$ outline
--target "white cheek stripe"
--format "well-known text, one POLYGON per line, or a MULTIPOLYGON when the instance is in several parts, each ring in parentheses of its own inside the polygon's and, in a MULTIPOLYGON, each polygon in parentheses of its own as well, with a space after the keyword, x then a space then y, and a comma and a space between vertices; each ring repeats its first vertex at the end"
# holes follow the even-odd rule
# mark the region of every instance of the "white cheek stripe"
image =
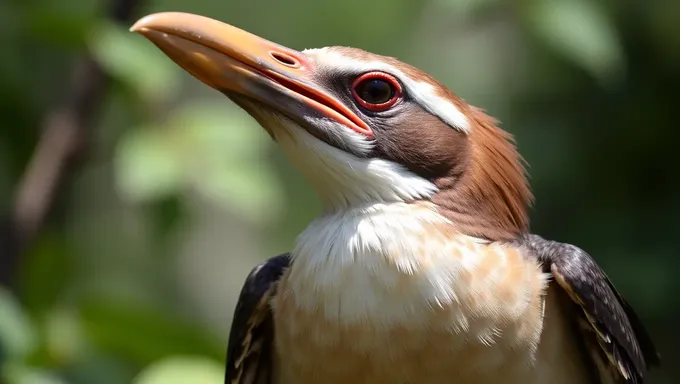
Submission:
POLYGON ((382 62, 365 62, 345 56, 333 50, 327 48, 307 49, 302 52, 313 55, 323 54, 323 65, 332 65, 336 68, 349 70, 357 72, 382 71, 391 74, 399 79, 410 96, 423 108, 433 115, 438 117, 446 123, 455 128, 465 133, 469 133, 470 127, 469 121, 463 113, 452 103, 448 100, 437 95, 435 87, 428 83, 413 80, 401 71, 393 66, 382 62))
MULTIPOLYGON (((342 211, 352 207, 381 202, 403 202, 431 196, 437 191, 437 187, 431 182, 409 171, 399 164, 379 158, 359 158, 349 153, 334 147, 318 139, 288 119, 279 119, 280 127, 288 133, 278 136, 278 142, 296 167, 305 175, 317 192, 327 210, 334 211, 342 211)), ((345 140, 356 140, 358 144, 366 145, 359 138, 351 135, 356 133, 337 123, 328 123, 336 125, 327 127, 329 131, 342 132, 345 140)))

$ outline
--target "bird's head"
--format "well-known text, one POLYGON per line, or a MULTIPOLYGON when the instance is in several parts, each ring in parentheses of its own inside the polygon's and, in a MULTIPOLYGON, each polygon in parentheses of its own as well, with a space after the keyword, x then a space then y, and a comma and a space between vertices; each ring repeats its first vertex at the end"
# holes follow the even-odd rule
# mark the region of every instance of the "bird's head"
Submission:
POLYGON ((429 75, 394 58, 377 55, 356 48, 336 47, 295 51, 213 19, 184 13, 159 13, 142 18, 131 28, 149 39, 182 68, 209 86, 223 93, 254 117, 283 149, 294 164, 307 178, 320 197, 326 210, 335 211, 380 203, 431 201, 439 211, 467 234, 498 240, 513 238, 528 228, 527 208, 532 199, 522 162, 509 134, 497 127, 495 121, 476 108, 466 103, 429 75))

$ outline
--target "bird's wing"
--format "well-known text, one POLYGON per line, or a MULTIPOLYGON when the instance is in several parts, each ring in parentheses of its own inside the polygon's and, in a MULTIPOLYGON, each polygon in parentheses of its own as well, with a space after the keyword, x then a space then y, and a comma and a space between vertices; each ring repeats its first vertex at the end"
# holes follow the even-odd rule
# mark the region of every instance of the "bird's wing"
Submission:
POLYGON ((289 254, 283 254, 272 258, 254 268, 248 276, 241 291, 234 315, 228 343, 225 384, 271 384, 272 365, 271 356, 274 336, 272 311, 270 305, 270 300, 275 293, 277 282, 291 262, 289 254))
POLYGON ((534 257, 538 258, 547 272, 551 272, 555 281, 566 293, 573 303, 577 315, 576 324, 583 335, 585 344, 589 351, 602 382, 608 382, 632 384, 644 383, 649 368, 661 362, 649 335, 633 310, 615 288, 604 272, 586 252, 573 245, 546 240, 536 235, 531 234, 523 237, 521 241, 534 257))

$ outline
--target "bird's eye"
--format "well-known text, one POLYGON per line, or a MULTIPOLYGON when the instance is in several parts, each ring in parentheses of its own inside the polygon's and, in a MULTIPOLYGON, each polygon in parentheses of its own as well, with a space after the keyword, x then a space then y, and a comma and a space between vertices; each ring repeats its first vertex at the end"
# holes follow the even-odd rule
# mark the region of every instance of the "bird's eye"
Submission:
POLYGON ((371 72, 358 77, 354 82, 352 86, 352 93, 355 100, 363 107, 372 111, 383 111, 394 105, 401 95, 401 87, 399 83, 393 76, 380 72, 371 72))

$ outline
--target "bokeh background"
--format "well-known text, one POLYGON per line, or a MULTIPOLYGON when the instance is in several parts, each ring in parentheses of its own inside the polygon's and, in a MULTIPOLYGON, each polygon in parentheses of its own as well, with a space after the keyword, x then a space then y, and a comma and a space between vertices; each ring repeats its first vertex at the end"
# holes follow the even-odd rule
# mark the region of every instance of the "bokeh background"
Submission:
POLYGON ((135 19, 152 12, 173 10, 215 17, 295 49, 344 44, 398 57, 428 71, 468 101, 488 110, 515 136, 529 164, 537 202, 532 213, 533 230, 549 238, 574 243, 590 252, 636 309, 658 343, 665 369, 655 372, 653 383, 680 383, 679 321, 680 185, 678 156, 680 99, 680 1, 670 0, 525 0, 521 1, 475 0, 4 0, 0 1, 0 305, 0 380, 10 384, 221 383, 227 334, 238 292, 249 269, 266 257, 289 250, 296 235, 319 212, 319 204, 302 178, 285 160, 264 131, 226 99, 184 73, 145 39, 126 31, 135 19))

